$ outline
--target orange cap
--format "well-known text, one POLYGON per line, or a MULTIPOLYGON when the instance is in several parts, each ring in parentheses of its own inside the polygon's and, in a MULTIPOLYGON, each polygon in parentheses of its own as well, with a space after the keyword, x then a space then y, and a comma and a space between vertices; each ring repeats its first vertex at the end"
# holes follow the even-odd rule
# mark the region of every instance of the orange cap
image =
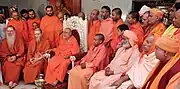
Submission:
POLYGON ((164 14, 162 11, 156 8, 152 8, 151 11, 153 13, 157 16, 162 19, 164 14))

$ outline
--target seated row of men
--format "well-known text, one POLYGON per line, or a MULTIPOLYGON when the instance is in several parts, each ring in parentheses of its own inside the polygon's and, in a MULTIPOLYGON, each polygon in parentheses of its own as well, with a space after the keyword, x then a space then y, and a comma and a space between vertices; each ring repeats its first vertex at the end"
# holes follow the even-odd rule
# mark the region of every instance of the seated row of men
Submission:
MULTIPOLYGON (((117 49, 116 54, 111 63, 104 67, 104 65, 108 57, 108 50, 104 43, 104 36, 101 34, 95 34, 93 45, 88 52, 86 56, 82 58, 78 64, 73 68, 69 71, 68 89, 89 89, 107 89, 114 89, 119 87, 119 89, 125 88, 132 87, 141 88, 145 82, 148 75, 155 67, 159 68, 155 70, 157 75, 153 75, 153 79, 148 80, 148 82, 152 82, 153 86, 148 85, 143 87, 152 87, 151 89, 154 89, 154 83, 158 82, 160 84, 156 87, 163 87, 159 89, 165 89, 165 87, 173 87, 166 84, 172 83, 170 85, 175 83, 178 81, 170 81, 172 77, 172 79, 179 79, 179 70, 177 69, 179 64, 179 41, 168 37, 162 37, 158 39, 153 35, 147 37, 143 44, 143 52, 140 54, 137 43, 138 39, 136 34, 132 31, 128 30, 128 26, 123 24, 119 26, 119 36, 122 36, 122 42, 118 45, 117 49), (155 78, 159 77, 163 77, 161 81, 155 78), (171 77, 167 77, 170 73, 171 77), (88 83, 89 79, 90 81, 89 86, 88 83), (165 80, 168 83, 164 83, 165 80), (168 71, 167 73, 163 71, 168 71)), ((45 78, 46 82, 55 86, 58 83, 63 83, 66 72, 70 61, 75 61, 75 59, 70 59, 69 57, 74 54, 78 53, 80 49, 77 41, 72 35, 71 29, 67 28, 63 30, 63 34, 60 36, 59 45, 56 49, 47 50, 50 49, 49 41, 42 39, 42 31, 38 28, 34 30, 35 35, 35 39, 31 41, 28 50, 27 59, 25 59, 24 51, 24 47, 23 40, 19 38, 16 32, 12 26, 8 26, 6 33, 7 38, 3 40, 2 45, 2 51, 0 51, 1 57, 3 57, 3 75, 6 83, 8 83, 10 87, 15 87, 17 84, 21 69, 23 69, 25 83, 33 83, 37 75, 41 73, 45 73, 45 78), (51 58, 47 60, 49 57, 43 54, 51 52, 49 51, 54 51, 55 55, 51 58)), ((148 89, 150 88, 143 88, 148 89)))
MULTIPOLYGON (((93 18, 89 26, 89 36, 88 40, 91 40, 91 45, 89 45, 89 50, 86 56, 81 59, 74 68, 71 69, 69 73, 68 89, 113 89, 118 88, 120 89, 124 87, 132 89, 133 87, 147 89, 156 89, 158 88, 163 89, 167 88, 174 89, 179 79, 179 70, 177 66, 179 62, 179 40, 175 41, 180 37, 179 30, 180 12, 177 8, 173 22, 173 26, 176 28, 165 30, 165 26, 161 21, 163 14, 160 10, 156 9, 152 9, 148 12, 148 25, 145 30, 143 30, 138 20, 139 17, 137 12, 130 12, 128 15, 128 19, 129 27, 122 23, 121 15, 122 13, 120 9, 118 8, 113 9, 112 14, 112 18, 110 18, 110 8, 107 6, 103 6, 101 12, 102 17, 103 15, 103 20, 101 21, 97 18, 99 14, 98 10, 93 10, 91 14, 93 18), (115 53, 115 57, 113 59, 109 64, 111 54, 115 53), (156 67, 155 73, 150 73, 156 67), (150 74, 153 76, 148 79, 148 74, 150 74), (172 38, 165 37, 170 35, 172 38), (162 34, 163 36, 159 38, 162 34), (145 82, 146 78, 148 80, 145 82), (146 84, 143 86, 144 82, 146 84), (96 34, 101 33, 103 34, 96 34)), ((58 20, 51 20, 50 17, 53 16, 52 11, 52 7, 48 6, 46 9, 48 15, 44 17, 41 21, 41 26, 42 32, 38 27, 32 30, 32 39, 27 41, 26 40, 28 36, 26 38, 26 30, 23 30, 24 25, 20 26, 10 21, 8 26, 6 30, 6 39, 3 40, 0 52, 1 59, 3 60, 3 75, 5 83, 11 88, 15 87, 18 83, 19 76, 21 70, 23 70, 24 78, 25 83, 33 83, 37 75, 41 73, 45 73, 45 79, 48 84, 55 86, 60 83, 63 83, 69 65, 71 61, 75 61, 75 59, 70 57, 80 52, 79 44, 76 39, 72 34, 72 29, 66 28, 61 31, 61 27, 58 20), (27 45, 28 53, 25 52, 26 47, 27 45), (52 24, 51 21, 55 21, 56 24, 52 24), (44 55, 48 53, 51 56, 44 55), (43 20, 46 18, 46 21, 43 20), (51 29, 55 31, 49 30, 51 29)), ((11 14, 16 16, 17 12, 14 12, 11 14)), ((144 15, 147 13, 142 14, 144 15)))

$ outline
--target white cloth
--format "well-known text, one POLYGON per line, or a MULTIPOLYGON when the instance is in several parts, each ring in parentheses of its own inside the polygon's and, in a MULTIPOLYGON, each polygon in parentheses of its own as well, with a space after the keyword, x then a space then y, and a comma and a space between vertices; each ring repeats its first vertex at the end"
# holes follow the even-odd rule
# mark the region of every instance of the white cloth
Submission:
POLYGON ((96 73, 92 76, 90 80, 89 89, 115 89, 114 86, 109 86, 111 85, 121 77, 122 73, 127 72, 130 68, 136 61, 137 60, 139 55, 139 51, 137 47, 137 49, 133 51, 132 55, 130 56, 128 60, 123 59, 124 57, 124 53, 125 53, 128 52, 129 52, 133 49, 129 49, 124 52, 124 50, 121 50, 121 48, 119 48, 118 51, 117 51, 115 56, 111 62, 107 67, 110 67, 111 70, 114 71, 114 75, 106 76, 105 75, 105 70, 102 70, 96 73))
POLYGON ((151 8, 145 5, 143 5, 140 10, 139 13, 140 17, 141 16, 146 12, 151 10, 151 8))
POLYGON ((0 44, 5 37, 4 29, 6 25, 7 24, 0 24, 0 44))
POLYGON ((0 64, 0 82, 3 83, 2 73, 1 66, 1 62, 0 64))
MULTIPOLYGON (((157 64, 159 61, 156 57, 155 54, 155 52, 151 53, 151 54, 147 56, 148 55, 144 55, 143 58, 137 61, 136 62, 127 73, 127 75, 128 75, 130 79, 129 83, 126 82, 126 87, 128 87, 132 84, 137 88, 141 88, 143 85, 147 77, 152 70, 157 64)), ((121 86, 117 89, 127 89, 123 86, 121 86)))

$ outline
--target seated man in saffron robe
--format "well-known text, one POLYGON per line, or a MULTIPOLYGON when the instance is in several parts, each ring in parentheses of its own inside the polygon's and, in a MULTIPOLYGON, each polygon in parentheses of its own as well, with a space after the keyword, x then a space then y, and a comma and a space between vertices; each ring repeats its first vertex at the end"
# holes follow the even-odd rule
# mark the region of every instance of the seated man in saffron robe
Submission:
POLYGON ((54 56, 49 60, 46 72, 45 81, 49 84, 56 86, 58 82, 61 83, 63 83, 65 76, 66 75, 68 66, 71 62, 69 58, 70 58, 70 56, 74 55, 80 52, 79 44, 78 43, 76 39, 72 34, 72 32, 70 28, 65 28, 63 31, 63 32, 60 36, 59 44, 57 48, 52 49, 52 51, 56 52, 55 53, 55 56, 54 56))
POLYGON ((104 45, 103 43, 105 38, 104 37, 102 34, 96 34, 94 38, 94 39, 93 43, 94 41, 93 47, 92 45, 86 56, 81 59, 80 64, 81 65, 78 65, 71 69, 69 73, 68 85, 68 89, 88 89, 88 81, 93 74, 97 71, 101 69, 100 67, 102 66, 105 61, 108 55, 107 54, 107 49, 104 45))
POLYGON ((157 64, 160 61, 156 58, 155 54, 154 49, 155 51, 155 42, 158 37, 156 37, 153 35, 150 36, 144 41, 143 46, 143 52, 139 55, 138 59, 128 72, 127 71, 126 75, 120 77, 120 79, 119 79, 112 84, 113 87, 114 85, 114 89, 116 88, 121 89, 126 89, 141 88, 143 85, 148 75, 157 64))
POLYGON ((6 34, 6 38, 3 40, 2 45, 0 52, 0 59, 1 57, 3 61, 3 65, 2 66, 4 79, 6 84, 11 88, 15 87, 18 83, 20 73, 22 68, 24 64, 24 44, 22 38, 18 37, 19 36, 16 32, 14 27, 12 26, 8 26, 5 33, 6 34))
POLYGON ((123 38, 122 43, 119 49, 118 49, 114 58, 111 62, 105 69, 105 70, 100 71, 96 73, 91 77, 90 82, 89 89, 108 89, 112 87, 110 85, 120 77, 121 77, 122 74, 128 71, 135 62, 137 59, 140 53, 139 52, 137 43, 138 39, 136 35, 133 31, 126 30, 123 35, 123 38))
POLYGON ((156 49, 155 53, 157 60, 158 58, 160 62, 158 64, 151 72, 145 82, 143 87, 140 89, 176 89, 176 87, 180 79, 180 67, 179 69, 180 61, 180 55, 176 55, 176 54, 179 50, 179 41, 177 39, 173 39, 168 37, 162 37, 158 39, 155 44, 156 44, 156 49))
POLYGON ((25 66, 23 70, 24 76, 24 80, 25 84, 30 83, 34 83, 34 81, 36 78, 40 73, 44 73, 46 61, 44 57, 43 56, 43 55, 50 47, 49 41, 45 39, 42 39, 42 32, 40 28, 38 28, 34 30, 35 38, 32 40, 31 41, 29 44, 27 56, 27 60, 25 66))
POLYGON ((148 20, 149 18, 149 28, 147 28, 147 31, 144 37, 144 40, 149 36, 153 34, 159 36, 161 36, 163 34, 166 29, 166 27, 162 22, 163 15, 164 13, 158 9, 154 8, 152 8, 150 12, 149 16, 148 20))

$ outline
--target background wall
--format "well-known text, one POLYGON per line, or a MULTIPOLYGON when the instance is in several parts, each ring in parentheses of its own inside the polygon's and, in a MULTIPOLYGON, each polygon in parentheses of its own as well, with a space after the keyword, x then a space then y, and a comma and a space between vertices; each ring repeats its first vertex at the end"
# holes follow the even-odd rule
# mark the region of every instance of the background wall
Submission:
POLYGON ((85 12, 85 13, 89 15, 92 9, 99 9, 100 10, 102 6, 106 5, 110 6, 111 10, 114 8, 118 7, 122 9, 123 14, 122 17, 124 21, 126 17, 126 16, 129 12, 130 11, 131 11, 132 4, 132 0, 82 0, 82 4, 81 2, 82 6, 82 9, 81 10, 85 12))
POLYGON ((17 5, 19 9, 20 10, 24 8, 33 8, 36 12, 38 17, 42 17, 44 14, 44 9, 47 5, 47 0, 0 0, 0 6, 9 6, 10 7, 12 5, 17 5))
MULTIPOLYGON (((96 9, 95 8, 100 10, 100 9, 103 5, 107 5, 111 7, 111 9, 116 8, 114 7, 118 7, 122 9, 123 13, 122 19, 123 18, 125 21, 126 15, 127 15, 129 11, 131 11, 132 4, 132 0, 82 0, 81 3, 82 7, 81 5, 81 11, 84 11, 87 15, 88 13, 88 16, 92 9, 96 9)), ((48 3, 47 0, 0 0, 0 5, 3 6, 10 6, 12 4, 17 4, 17 5, 20 9, 25 8, 31 8, 35 9, 36 12, 39 17, 42 17, 44 14, 44 9, 48 3), (11 3, 8 3, 8 1, 11 1, 11 3)))

